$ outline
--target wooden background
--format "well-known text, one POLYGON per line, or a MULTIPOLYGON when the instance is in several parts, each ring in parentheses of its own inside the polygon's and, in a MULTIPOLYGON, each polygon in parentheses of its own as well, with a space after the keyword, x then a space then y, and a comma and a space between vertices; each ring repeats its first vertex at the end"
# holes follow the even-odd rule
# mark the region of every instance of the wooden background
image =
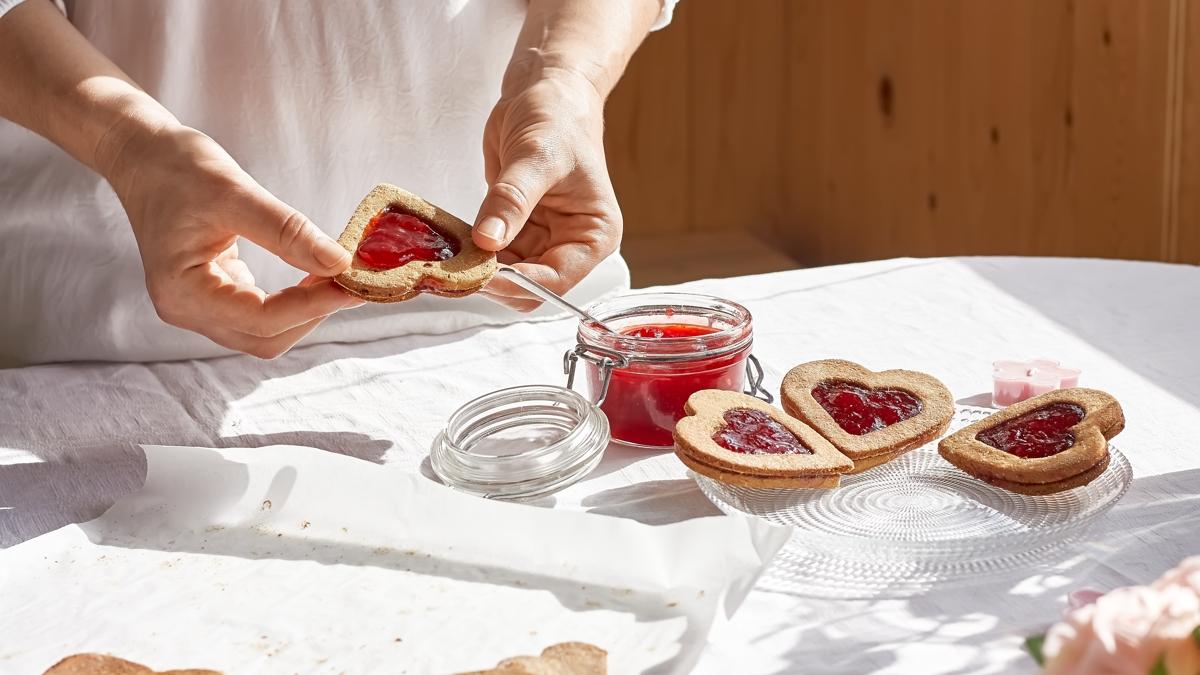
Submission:
POLYGON ((1095 256, 1200 263, 1200 0, 681 0, 673 25, 648 37, 608 104, 607 151, 634 258, 640 241, 720 242, 752 236, 804 266, 909 255, 996 254, 1095 256))

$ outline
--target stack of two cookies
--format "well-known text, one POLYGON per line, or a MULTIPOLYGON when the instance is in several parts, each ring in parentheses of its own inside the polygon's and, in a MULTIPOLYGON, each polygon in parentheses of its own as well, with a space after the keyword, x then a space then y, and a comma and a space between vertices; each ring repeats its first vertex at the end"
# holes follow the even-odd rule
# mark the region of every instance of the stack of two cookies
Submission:
POLYGON ((697 392, 688 400, 685 417, 675 427, 676 454, 692 470, 725 483, 748 487, 775 488, 830 488, 839 486, 841 475, 866 471, 936 439, 947 429, 954 413, 953 397, 944 384, 928 374, 905 370, 872 371, 845 360, 822 360, 796 366, 785 376, 781 390, 783 411, 746 394, 712 390, 697 392))

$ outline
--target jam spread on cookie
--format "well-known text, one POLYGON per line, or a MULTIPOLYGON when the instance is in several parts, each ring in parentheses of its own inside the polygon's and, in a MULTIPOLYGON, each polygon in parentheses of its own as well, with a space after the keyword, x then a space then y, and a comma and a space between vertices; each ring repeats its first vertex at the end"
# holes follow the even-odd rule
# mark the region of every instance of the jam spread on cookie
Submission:
POLYGON ((825 381, 812 388, 813 397, 847 433, 861 436, 918 415, 924 409, 921 400, 909 392, 897 389, 869 389, 853 383, 841 381, 825 381))
POLYGON ((713 440, 722 447, 733 452, 748 454, 813 454, 812 450, 803 445, 799 438, 768 414, 755 409, 732 409, 724 413, 725 426, 713 435, 713 440))
POLYGON ((1069 403, 1052 403, 977 433, 977 440, 998 449, 1021 458, 1038 458, 1052 456, 1072 447, 1076 439, 1069 430, 1083 419, 1085 412, 1082 407, 1069 403))
POLYGON ((414 261, 443 261, 459 253, 459 244, 455 239, 442 233, 421 219, 403 211, 394 206, 389 206, 373 217, 367 226, 356 252, 363 264, 372 270, 386 270, 395 268, 414 261))
POLYGON ((692 337, 707 335, 719 332, 719 329, 708 326, 684 324, 648 324, 622 329, 620 334, 625 336, 654 339, 692 337))

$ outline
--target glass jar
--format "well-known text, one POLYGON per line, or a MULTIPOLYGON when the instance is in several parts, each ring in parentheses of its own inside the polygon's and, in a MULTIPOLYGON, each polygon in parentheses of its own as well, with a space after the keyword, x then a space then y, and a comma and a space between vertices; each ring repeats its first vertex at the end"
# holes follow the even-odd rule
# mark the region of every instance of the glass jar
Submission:
POLYGON ((592 471, 599 462, 609 441, 609 426, 606 418, 590 400, 573 390, 553 385, 530 385, 494 391, 467 403, 450 416, 444 430, 434 441, 430 454, 431 467, 444 484, 459 490, 485 498, 527 500, 553 493, 576 482, 592 471))
POLYGON ((613 332, 582 320, 577 331, 577 347, 565 355, 564 366, 569 376, 568 387, 573 386, 577 364, 581 360, 591 396, 607 417, 613 440, 631 446, 654 449, 672 448, 674 424, 684 416, 684 405, 693 392, 708 389, 751 392, 770 401, 772 396, 762 389, 763 371, 752 355, 753 324, 750 312, 738 303, 712 296, 680 293, 653 293, 624 296, 591 307, 590 314, 613 332))

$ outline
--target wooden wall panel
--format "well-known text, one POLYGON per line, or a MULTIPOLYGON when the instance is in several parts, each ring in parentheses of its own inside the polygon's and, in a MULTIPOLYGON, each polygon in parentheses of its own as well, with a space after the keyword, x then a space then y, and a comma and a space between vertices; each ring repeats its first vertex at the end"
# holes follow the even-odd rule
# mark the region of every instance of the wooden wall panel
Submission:
POLYGON ((1024 0, 1017 2, 962 2, 955 0, 807 0, 789 16, 791 56, 788 144, 794 161, 788 165, 789 220, 778 231, 804 260, 815 263, 894 256, 970 253, 1046 254, 1154 258, 1160 254, 1163 156, 1167 13, 1163 2, 1024 0))
POLYGON ((689 117, 687 96, 688 50, 687 13, 679 12, 672 27, 652 34, 646 39, 606 105, 605 143, 608 166, 625 218, 627 234, 648 233, 667 234, 680 232, 688 228, 691 196, 688 176, 690 141, 688 137, 689 117))
POLYGON ((758 0, 739 4, 720 0, 685 0, 678 8, 675 25, 650 37, 609 102, 609 159, 630 236, 748 229, 772 234, 790 253, 811 265, 904 255, 995 254, 1200 259, 1200 0, 758 0))
POLYGON ((1179 77, 1181 88, 1179 102, 1180 116, 1179 167, 1177 197, 1178 215, 1170 233, 1171 237, 1165 248, 1164 257, 1173 261, 1200 264, 1200 0, 1174 0, 1183 27, 1179 77))
POLYGON ((614 185, 626 216, 628 237, 717 230, 733 227, 771 231, 785 204, 780 142, 783 107, 784 40, 782 21, 786 0, 761 0, 750 10, 743 4, 701 0, 693 4, 681 4, 670 27, 649 36, 607 104, 606 148, 614 185))
POLYGON ((690 174, 693 207, 691 219, 693 229, 713 231, 733 226, 769 232, 782 215, 785 188, 780 140, 784 115, 782 77, 785 65, 783 18, 787 0, 757 0, 751 4, 740 2, 705 2, 689 19, 689 99, 691 157, 690 174))

